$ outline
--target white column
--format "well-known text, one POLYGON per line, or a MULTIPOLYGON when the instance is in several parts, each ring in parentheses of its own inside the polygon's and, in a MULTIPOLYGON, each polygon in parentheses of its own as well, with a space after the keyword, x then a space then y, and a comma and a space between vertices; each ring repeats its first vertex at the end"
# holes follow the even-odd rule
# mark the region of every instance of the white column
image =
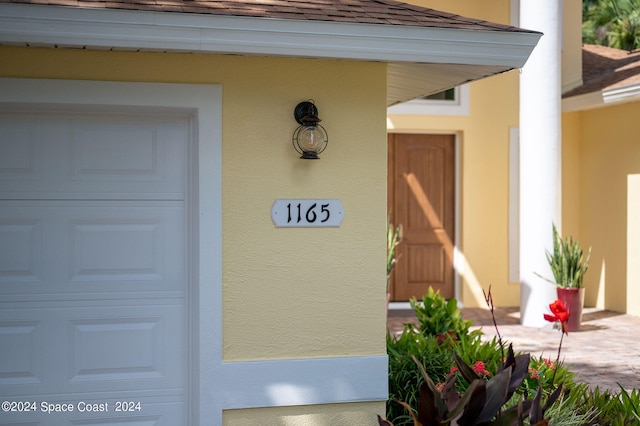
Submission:
POLYGON ((520 0, 520 27, 544 33, 522 70, 520 80, 520 240, 521 322, 524 326, 541 327, 547 324, 542 315, 548 311, 548 305, 556 299, 556 287, 540 278, 536 273, 553 278, 544 253, 552 247, 552 223, 561 229, 561 70, 562 0, 520 0))

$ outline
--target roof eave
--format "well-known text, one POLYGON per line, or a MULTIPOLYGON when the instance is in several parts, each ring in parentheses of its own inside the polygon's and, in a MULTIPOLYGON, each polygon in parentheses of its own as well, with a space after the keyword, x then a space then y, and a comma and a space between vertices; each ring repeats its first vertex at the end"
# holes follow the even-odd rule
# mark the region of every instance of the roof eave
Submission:
POLYGON ((454 64, 496 67, 501 71, 522 67, 540 38, 541 33, 524 31, 489 31, 442 28, 297 20, 145 11, 117 10, 2 3, 0 7, 0 44, 95 48, 102 49, 235 54, 365 60, 404 64, 454 64))
POLYGON ((621 86, 614 87, 574 96, 563 98, 562 103, 562 112, 570 112, 581 111, 609 106, 630 102, 635 102, 640 101, 640 83, 634 83, 621 86))

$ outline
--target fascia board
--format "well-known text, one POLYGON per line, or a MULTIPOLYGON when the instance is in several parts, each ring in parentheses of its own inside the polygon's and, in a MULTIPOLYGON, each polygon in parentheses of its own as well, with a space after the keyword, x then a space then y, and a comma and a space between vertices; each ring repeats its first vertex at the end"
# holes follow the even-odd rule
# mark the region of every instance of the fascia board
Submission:
POLYGON ((591 109, 604 107, 629 102, 640 101, 640 83, 634 84, 616 88, 593 92, 568 98, 562 99, 562 108, 563 112, 581 111, 591 109))
POLYGON ((600 91, 593 92, 562 99, 562 112, 570 112, 581 111, 600 107, 604 106, 604 102, 600 91))
POLYGON ((476 31, 455 29, 313 21, 125 10, 77 8, 40 5, 10 4, 2 3, 0 7, 0 43, 137 50, 193 52, 308 57, 396 62, 498 65, 516 68, 523 66, 542 34, 534 32, 476 31))

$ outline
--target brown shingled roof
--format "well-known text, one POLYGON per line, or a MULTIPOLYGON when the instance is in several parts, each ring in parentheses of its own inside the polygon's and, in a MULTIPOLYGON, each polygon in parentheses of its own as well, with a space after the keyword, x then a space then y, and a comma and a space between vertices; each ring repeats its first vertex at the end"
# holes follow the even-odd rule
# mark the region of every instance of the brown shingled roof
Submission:
POLYGON ((378 24, 493 31, 531 32, 518 28, 465 17, 408 4, 393 0, 184 0, 0 0, 0 3, 17 3, 92 8, 121 9, 165 12, 186 13, 303 20, 326 21, 352 23, 378 24))
POLYGON ((584 45, 582 49, 583 77, 583 85, 571 90, 563 95, 563 99, 571 97, 600 91, 608 89, 612 89, 640 83, 640 51, 631 52, 598 45, 584 45))

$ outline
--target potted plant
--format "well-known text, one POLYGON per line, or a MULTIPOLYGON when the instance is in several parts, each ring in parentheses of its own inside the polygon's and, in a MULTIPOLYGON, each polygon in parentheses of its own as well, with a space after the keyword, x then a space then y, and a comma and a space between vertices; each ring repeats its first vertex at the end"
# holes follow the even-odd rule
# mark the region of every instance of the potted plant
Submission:
POLYGON ((583 251, 579 243, 570 236, 563 239, 559 234, 554 224, 553 227, 553 253, 546 251, 546 257, 551 269, 557 289, 558 298, 566 305, 570 315, 567 324, 567 331, 578 331, 582 318, 582 310, 584 302, 584 295, 583 278, 588 268, 591 252, 590 246, 585 259, 583 251))

